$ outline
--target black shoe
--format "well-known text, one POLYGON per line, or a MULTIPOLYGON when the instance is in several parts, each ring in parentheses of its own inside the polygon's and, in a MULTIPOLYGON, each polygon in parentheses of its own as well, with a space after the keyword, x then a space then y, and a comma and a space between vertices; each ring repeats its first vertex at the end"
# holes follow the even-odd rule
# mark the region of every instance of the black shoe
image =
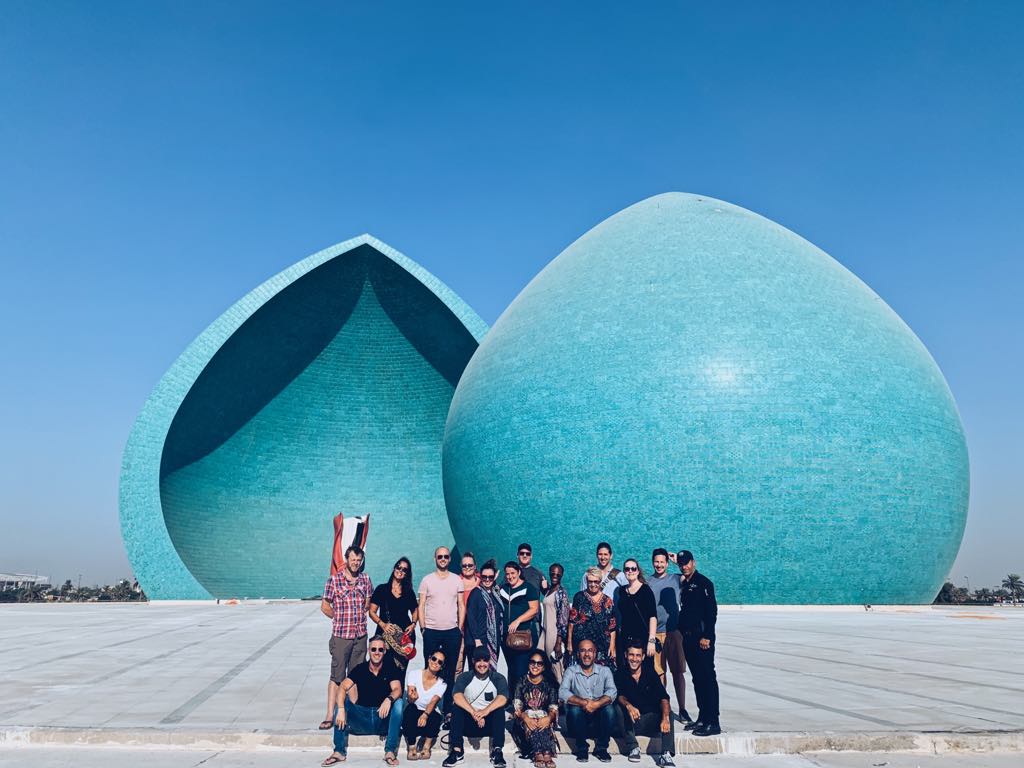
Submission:
POLYGON ((595 749, 593 753, 595 758, 600 761, 606 763, 611 761, 611 756, 606 749, 595 749))
POLYGON ((698 720, 699 721, 690 721, 684 724, 684 730, 693 730, 704 727, 704 723, 698 720))
POLYGON ((695 728, 693 731, 693 735, 698 736, 709 736, 721 734, 721 727, 716 723, 703 724, 700 728, 695 728))
POLYGON ((575 753, 576 760, 581 763, 585 763, 589 761, 588 751, 584 749, 585 750, 580 750, 575 753))
POLYGON ((506 762, 503 756, 502 750, 496 747, 491 749, 490 756, 490 761, 494 768, 506 768, 506 762))
POLYGON ((678 721, 684 724, 694 722, 684 707, 677 716, 678 721))
POLYGON ((465 758, 464 756, 464 752, 451 750, 442 763, 443 768, 452 768, 456 765, 463 762, 465 758))

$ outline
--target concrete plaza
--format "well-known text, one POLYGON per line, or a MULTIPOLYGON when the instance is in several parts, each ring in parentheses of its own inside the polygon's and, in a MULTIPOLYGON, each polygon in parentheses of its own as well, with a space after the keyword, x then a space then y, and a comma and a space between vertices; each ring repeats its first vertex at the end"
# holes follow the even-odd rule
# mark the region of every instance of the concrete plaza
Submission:
MULTIPOLYGON (((325 754, 331 738, 315 729, 324 714, 329 624, 315 602, 182 604, 0 605, 0 766, 26 748, 41 758, 71 744, 155 750, 189 749, 191 755, 249 750, 255 756, 270 748, 325 754)), ((721 683, 723 736, 715 738, 678 737, 679 753, 713 752, 738 757, 765 753, 806 754, 824 750, 933 753, 998 752, 1024 749, 1024 656, 1019 650, 1024 633, 1024 608, 955 609, 753 608, 723 607, 720 614, 717 664, 721 683)), ((377 761, 379 747, 371 737, 352 741, 354 749, 368 748, 377 761)))

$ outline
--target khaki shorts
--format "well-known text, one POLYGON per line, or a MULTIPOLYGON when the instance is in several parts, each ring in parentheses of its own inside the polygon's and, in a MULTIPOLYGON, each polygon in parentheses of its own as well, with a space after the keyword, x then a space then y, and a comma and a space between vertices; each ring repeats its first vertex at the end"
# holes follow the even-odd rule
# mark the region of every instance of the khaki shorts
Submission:
POLYGON ((367 636, 351 639, 337 637, 332 635, 329 642, 329 650, 331 657, 331 681, 340 685, 347 676, 350 670, 367 659, 367 636))

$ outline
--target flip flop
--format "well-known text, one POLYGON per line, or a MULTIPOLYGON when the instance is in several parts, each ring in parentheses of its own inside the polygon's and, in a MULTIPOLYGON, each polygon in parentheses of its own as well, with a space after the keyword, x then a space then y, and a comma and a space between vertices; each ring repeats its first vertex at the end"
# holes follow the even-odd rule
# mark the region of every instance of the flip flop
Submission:
POLYGON ((383 759, 385 763, 389 766, 398 766, 399 764, 398 758, 392 753, 386 753, 383 759))
POLYGON ((320 730, 330 730, 333 726, 333 721, 324 719, 319 725, 318 728, 320 730))
POLYGON ((332 754, 320 764, 325 768, 335 765, 344 761, 345 761, 346 757, 338 757, 332 754))

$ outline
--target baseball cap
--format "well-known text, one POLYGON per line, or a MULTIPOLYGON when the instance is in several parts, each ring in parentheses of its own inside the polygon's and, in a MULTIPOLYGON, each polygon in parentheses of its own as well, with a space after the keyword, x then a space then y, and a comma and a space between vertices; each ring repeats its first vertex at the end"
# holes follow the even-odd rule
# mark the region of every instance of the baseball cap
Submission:
POLYGON ((677 553, 677 560, 678 564, 685 564, 691 562, 694 558, 692 553, 688 550, 682 550, 677 553))

